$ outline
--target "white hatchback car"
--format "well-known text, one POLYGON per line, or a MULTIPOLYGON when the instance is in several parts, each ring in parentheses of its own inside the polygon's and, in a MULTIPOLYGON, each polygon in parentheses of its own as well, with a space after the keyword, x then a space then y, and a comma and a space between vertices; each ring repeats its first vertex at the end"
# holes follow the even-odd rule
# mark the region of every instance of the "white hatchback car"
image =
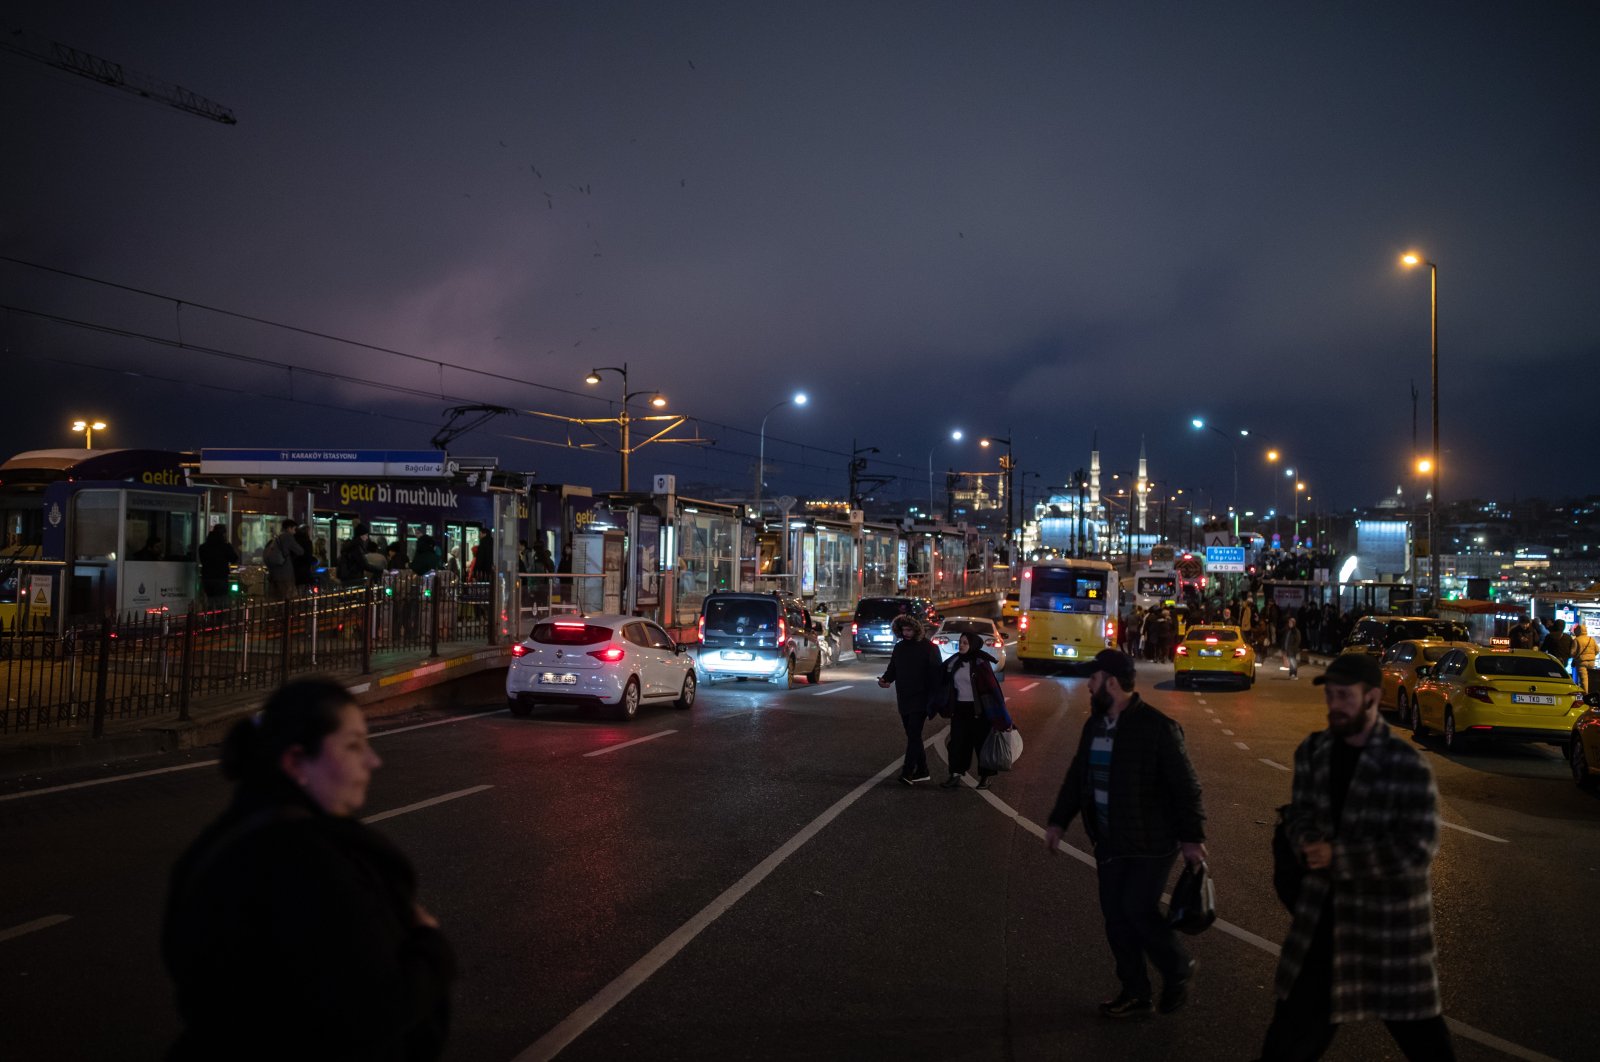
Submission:
POLYGON ((993 667, 996 672, 1004 671, 1007 659, 1004 638, 995 621, 987 618, 962 616, 943 619, 930 636, 930 640, 939 650, 942 661, 947 661, 959 651, 960 635, 964 633, 982 638, 985 651, 995 660, 993 667))
POLYGON ((618 615, 550 618, 537 623, 527 639, 513 646, 506 682, 508 706, 514 716, 527 716, 538 702, 609 706, 618 718, 633 719, 644 701, 671 701, 676 708, 692 708, 697 690, 692 658, 659 626, 650 620, 618 615))

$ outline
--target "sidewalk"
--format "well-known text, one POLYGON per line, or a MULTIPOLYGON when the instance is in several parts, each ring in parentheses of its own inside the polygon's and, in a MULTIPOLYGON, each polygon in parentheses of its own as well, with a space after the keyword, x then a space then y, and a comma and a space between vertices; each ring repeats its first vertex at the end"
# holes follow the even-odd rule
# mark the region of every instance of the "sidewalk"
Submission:
MULTIPOLYGON (((100 739, 91 738, 88 721, 77 726, 21 731, 0 735, 0 779, 65 768, 219 744, 233 722, 257 710, 271 690, 250 689, 210 697, 191 703, 189 722, 178 721, 176 710, 160 715, 107 719, 100 739)), ((508 666, 509 646, 487 647, 476 641, 469 643, 440 644, 438 658, 428 658, 425 651, 395 651, 374 655, 372 673, 364 675, 352 667, 321 672, 344 683, 371 720, 409 709, 400 699, 416 691, 508 666)))

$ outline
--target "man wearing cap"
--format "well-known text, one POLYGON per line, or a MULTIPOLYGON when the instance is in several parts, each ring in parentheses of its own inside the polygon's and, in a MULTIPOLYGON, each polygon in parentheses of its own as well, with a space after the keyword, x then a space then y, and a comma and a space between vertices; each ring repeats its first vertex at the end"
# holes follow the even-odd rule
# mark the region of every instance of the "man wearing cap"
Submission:
POLYGON ((1407 1059, 1453 1060, 1451 1038, 1442 1016, 1433 937, 1430 866, 1438 841, 1437 794, 1431 771, 1410 743, 1397 738, 1379 715, 1382 675, 1377 657, 1353 652, 1336 657, 1314 683, 1323 686, 1329 726, 1303 740, 1296 752, 1291 803, 1283 816, 1287 834, 1302 854, 1305 870, 1276 976, 1277 1006, 1263 1046, 1263 1062, 1320 1058, 1341 1024, 1372 1017, 1383 1020, 1407 1059))
POLYGON ((1161 912, 1161 896, 1179 851, 1188 864, 1205 861, 1204 814, 1199 783, 1186 751, 1182 727, 1135 694, 1135 662, 1121 651, 1106 649, 1091 662, 1088 686, 1092 711, 1048 822, 1045 840, 1050 851, 1057 852, 1064 831, 1080 811, 1096 857, 1101 907, 1121 989, 1115 997, 1100 1004, 1100 1013, 1107 1018, 1143 1017, 1157 1009, 1167 1014, 1185 1005, 1195 965, 1161 912), (1154 1004, 1146 957, 1164 978, 1160 999, 1154 1004))

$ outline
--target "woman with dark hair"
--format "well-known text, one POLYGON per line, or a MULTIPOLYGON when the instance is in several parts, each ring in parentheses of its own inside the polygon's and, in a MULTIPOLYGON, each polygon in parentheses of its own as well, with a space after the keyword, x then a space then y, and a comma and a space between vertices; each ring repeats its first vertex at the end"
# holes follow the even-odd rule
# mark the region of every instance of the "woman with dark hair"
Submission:
POLYGON ((438 1058, 443 1049, 454 960, 435 919, 417 902, 415 872, 397 848, 353 817, 364 804, 371 773, 381 762, 370 746, 362 712, 342 686, 326 679, 292 681, 275 692, 261 711, 233 726, 222 747, 223 772, 238 785, 229 807, 180 858, 171 877, 162 946, 185 1029, 169 1056, 173 1059, 307 1059, 418 1060, 438 1058))
MULTIPOLYGON (((948 747, 950 775, 940 788, 957 788, 991 731, 1006 731, 1012 729, 1013 723, 1006 709, 1000 685, 992 666, 994 659, 985 650, 980 636, 962 632, 958 644, 959 652, 943 664, 944 682, 951 687, 947 701, 951 706, 951 727, 948 747)), ((983 769, 980 762, 976 789, 989 789, 989 779, 995 772, 983 769)))

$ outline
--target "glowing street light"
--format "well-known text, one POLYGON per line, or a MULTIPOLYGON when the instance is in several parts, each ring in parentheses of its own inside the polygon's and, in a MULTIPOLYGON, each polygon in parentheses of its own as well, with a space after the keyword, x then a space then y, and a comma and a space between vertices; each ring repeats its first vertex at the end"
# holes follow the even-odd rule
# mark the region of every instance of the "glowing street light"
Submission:
MULTIPOLYGON (((755 506, 758 517, 761 511, 764 477, 764 456, 765 434, 767 420, 773 412, 788 405, 805 406, 809 397, 803 392, 796 392, 794 395, 775 404, 764 415, 761 424, 757 483, 756 487, 755 506)), ((785 542, 787 542, 787 529, 785 529, 785 542)))
POLYGON ((1400 260, 1406 267, 1427 266, 1430 274, 1430 334, 1432 447, 1430 457, 1431 488, 1429 514, 1430 563, 1429 576, 1431 593, 1435 607, 1442 599, 1442 582, 1439 557, 1439 536, 1438 509, 1439 487, 1439 400, 1437 264, 1414 251, 1403 255, 1400 260))
MULTIPOLYGON (((928 459, 928 483, 929 493, 928 516, 929 521, 933 521, 934 502, 933 473, 932 457, 937 448, 937 444, 929 450, 928 459)), ((965 438, 962 430, 956 429, 951 431, 949 439, 958 442, 965 438)))
POLYGON ((94 431, 102 431, 108 428, 108 424, 100 420, 87 421, 79 418, 72 423, 71 428, 74 432, 83 432, 85 436, 85 449, 92 449, 92 436, 94 431))

